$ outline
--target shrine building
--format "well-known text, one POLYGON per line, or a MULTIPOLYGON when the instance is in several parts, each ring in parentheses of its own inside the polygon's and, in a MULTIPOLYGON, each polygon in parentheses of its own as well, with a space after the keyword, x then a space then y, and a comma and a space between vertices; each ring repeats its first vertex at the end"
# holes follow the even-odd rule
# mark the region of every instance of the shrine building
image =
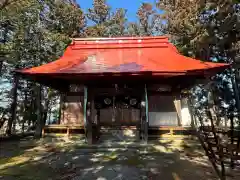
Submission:
POLYGON ((157 129, 161 128, 170 129, 179 129, 191 127, 193 124, 187 100, 183 95, 183 91, 189 89, 195 85, 204 82, 209 81, 209 78, 229 67, 228 64, 205 62, 181 55, 173 44, 170 43, 167 37, 159 36, 161 37, 130 37, 108 38, 79 38, 73 39, 72 43, 67 47, 62 57, 50 63, 28 69, 19 70, 17 73, 26 79, 40 83, 60 91, 62 100, 61 115, 57 125, 48 125, 58 127, 66 127, 67 131, 74 129, 84 129, 89 144, 100 138, 104 132, 102 129, 132 129, 135 139, 141 139, 147 142, 149 129, 157 129))

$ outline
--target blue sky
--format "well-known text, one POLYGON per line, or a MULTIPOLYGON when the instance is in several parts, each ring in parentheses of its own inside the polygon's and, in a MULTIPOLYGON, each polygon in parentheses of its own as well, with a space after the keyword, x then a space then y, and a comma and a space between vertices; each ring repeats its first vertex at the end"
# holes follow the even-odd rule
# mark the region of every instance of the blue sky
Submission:
MULTIPOLYGON (((112 11, 113 10, 117 8, 123 8, 127 10, 127 17, 130 22, 131 20, 131 22, 136 20, 136 14, 138 7, 142 4, 140 3, 147 2, 153 3, 157 0, 107 0, 107 3, 112 7, 112 11)), ((88 10, 87 9, 92 7, 93 0, 77 0, 77 1, 84 10, 88 10)))

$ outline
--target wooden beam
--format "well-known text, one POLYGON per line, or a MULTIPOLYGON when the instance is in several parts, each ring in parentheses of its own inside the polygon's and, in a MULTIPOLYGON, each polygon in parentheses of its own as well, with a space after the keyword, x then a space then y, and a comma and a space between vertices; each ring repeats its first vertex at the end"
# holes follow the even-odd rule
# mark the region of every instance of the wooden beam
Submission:
POLYGON ((44 127, 45 130, 50 129, 48 130, 55 129, 68 129, 66 128, 73 129, 84 129, 84 126, 74 125, 48 125, 44 127))
POLYGON ((187 127, 175 126, 162 126, 158 127, 149 127, 149 130, 170 130, 171 129, 175 131, 175 130, 184 131, 190 130, 194 130, 195 129, 191 127, 187 127))

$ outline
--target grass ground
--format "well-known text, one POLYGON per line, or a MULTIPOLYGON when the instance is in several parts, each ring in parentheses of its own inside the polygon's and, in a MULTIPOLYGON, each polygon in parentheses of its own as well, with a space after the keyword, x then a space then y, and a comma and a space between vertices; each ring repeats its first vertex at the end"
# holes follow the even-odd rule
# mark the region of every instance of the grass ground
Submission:
POLYGON ((178 140, 152 141, 146 146, 139 143, 103 144, 96 146, 89 146, 84 143, 84 140, 79 137, 68 139, 64 137, 55 137, 53 138, 47 137, 40 140, 26 139, 19 141, 5 142, 1 143, 0 150, 0 179, 9 180, 71 180, 90 180, 94 179, 101 180, 126 179, 151 179, 178 180, 207 179, 212 180, 217 179, 216 175, 202 149, 200 145, 194 140, 178 140))

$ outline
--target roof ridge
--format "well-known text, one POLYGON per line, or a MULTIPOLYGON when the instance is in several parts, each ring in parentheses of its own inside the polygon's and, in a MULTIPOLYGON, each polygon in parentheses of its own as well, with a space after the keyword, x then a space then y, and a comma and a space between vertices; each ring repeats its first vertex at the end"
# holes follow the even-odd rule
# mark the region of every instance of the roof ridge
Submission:
POLYGON ((117 37, 94 37, 78 38, 73 38, 71 39, 78 40, 87 40, 85 39, 91 40, 95 40, 99 39, 97 40, 102 39, 102 40, 113 39, 161 39, 170 38, 167 36, 121 36, 117 37))
POLYGON ((149 40, 164 39, 168 41, 169 37, 167 36, 147 36, 131 37, 127 37, 123 36, 125 37, 96 37, 80 38, 72 38, 73 43, 74 42, 77 41, 110 41, 125 40, 149 40))
POLYGON ((73 40, 70 46, 73 48, 95 48, 99 49, 97 48, 109 47, 106 49, 111 48, 116 48, 137 47, 149 47, 164 46, 166 47, 172 44, 170 42, 167 36, 153 36, 151 37, 124 37, 104 38, 89 38, 71 39, 73 40))

